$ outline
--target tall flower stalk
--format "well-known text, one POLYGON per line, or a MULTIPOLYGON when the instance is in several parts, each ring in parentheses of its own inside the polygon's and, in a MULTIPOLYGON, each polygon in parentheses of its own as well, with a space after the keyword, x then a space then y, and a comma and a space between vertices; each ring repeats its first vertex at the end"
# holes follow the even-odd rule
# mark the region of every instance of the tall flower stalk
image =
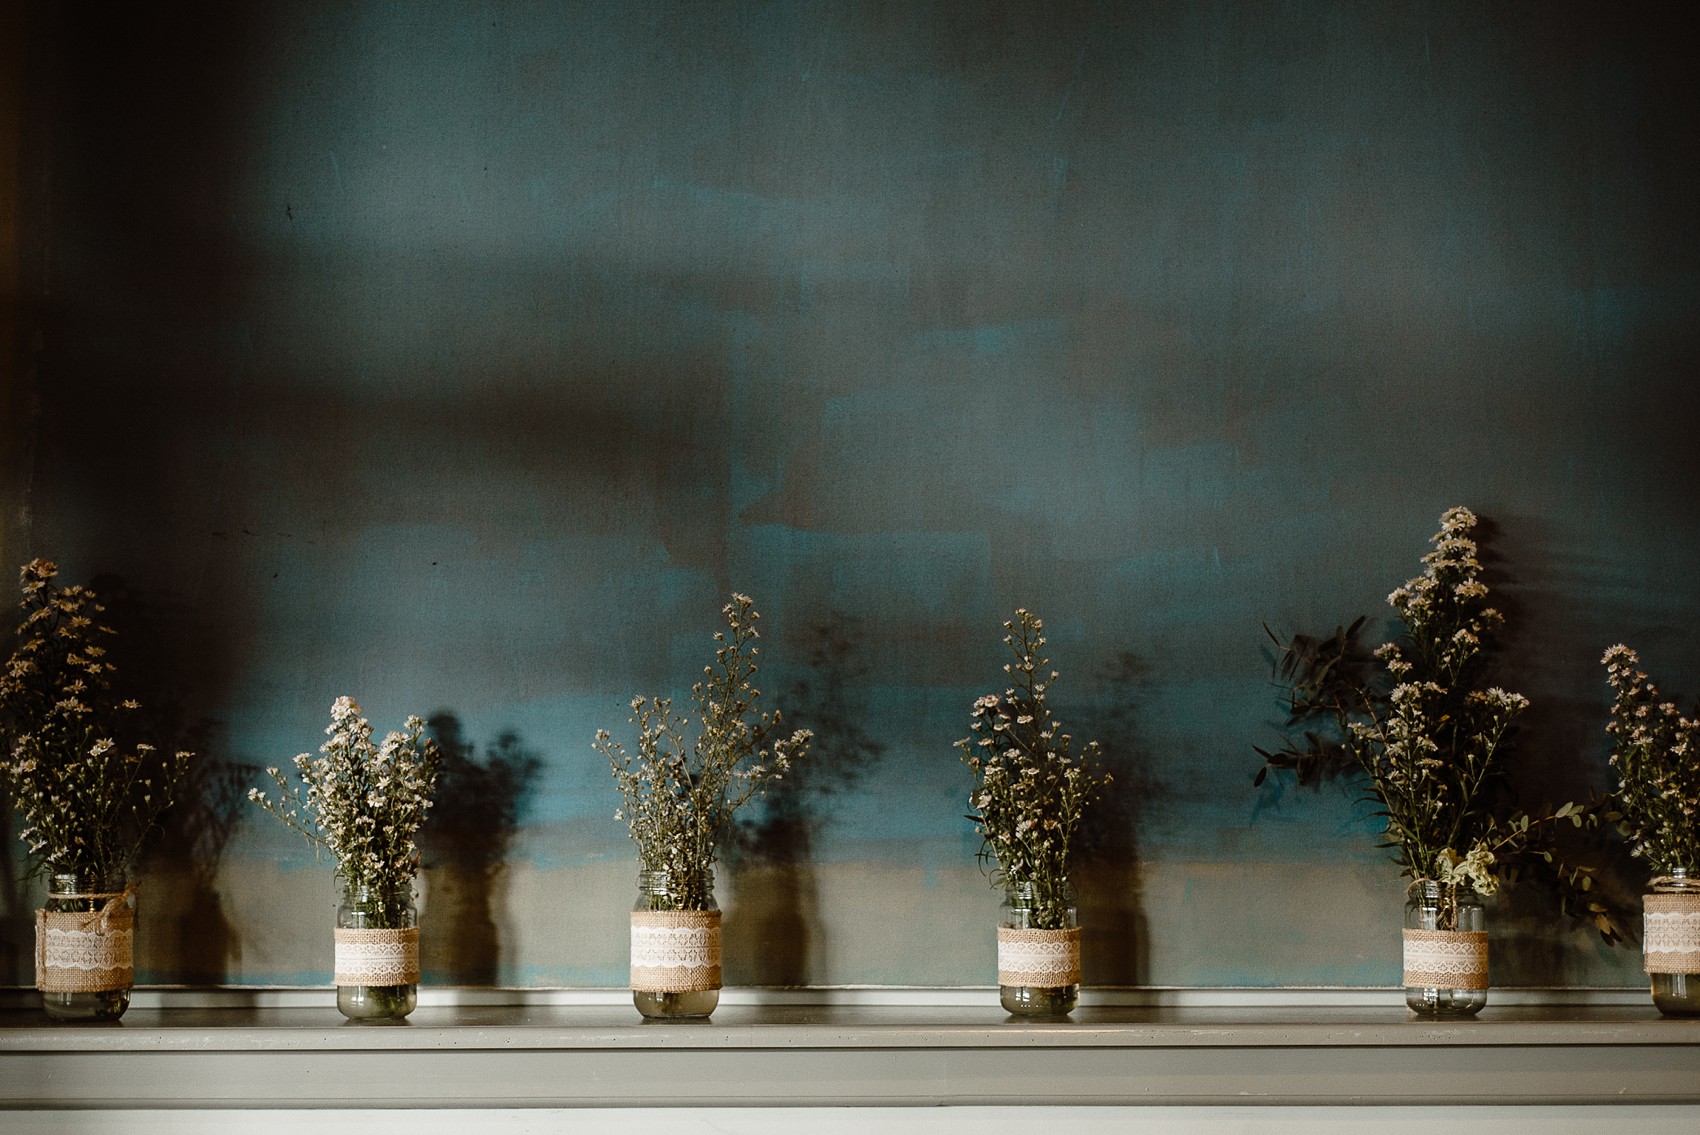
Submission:
POLYGON ((1046 698, 1050 687, 1060 676, 1041 653, 1045 645, 1042 619, 1020 608, 1005 626, 1004 640, 1015 660, 1002 666, 1011 683, 1002 694, 986 694, 975 701, 971 711, 970 736, 955 742, 974 778, 969 817, 983 841, 980 859, 991 863, 994 886, 1031 888, 1034 929, 1062 929, 1067 927, 1069 850, 1085 808, 1111 779, 1097 770, 1100 753, 1097 741, 1087 742, 1076 757, 1072 739, 1049 709, 1046 698))
POLYGON ((691 690, 697 728, 673 708, 671 698, 635 696, 630 721, 639 728, 635 758, 606 730, 598 730, 592 746, 608 760, 623 801, 614 818, 625 820, 639 856, 640 871, 666 873, 666 902, 675 910, 708 910, 713 888, 713 868, 736 811, 805 755, 813 737, 808 729, 780 737, 781 714, 759 709, 760 690, 752 684, 757 673, 759 613, 748 596, 735 593, 723 608, 728 630, 715 633, 715 659, 691 690))
POLYGON ((397 927, 420 863, 416 838, 431 806, 440 762, 438 747, 424 734, 424 722, 416 716, 407 717, 404 731, 390 731, 381 743, 373 743, 373 728, 351 697, 341 696, 331 706, 331 721, 318 758, 302 753, 292 760, 298 783, 277 766, 265 770, 276 785, 276 795, 252 787, 248 797, 335 860, 337 873, 348 887, 369 889, 384 909, 378 915, 384 927, 397 927))
MULTIPOLYGON (((1301 778, 1349 767, 1360 771, 1387 821, 1386 839, 1406 877, 1442 885, 1443 907, 1452 908, 1459 886, 1490 896, 1512 875, 1517 858, 1532 851, 1556 865, 1561 881, 1579 892, 1591 889, 1591 868, 1562 864, 1545 841, 1545 828, 1564 820, 1578 827, 1598 821, 1588 807, 1569 803, 1534 816, 1510 807, 1503 770, 1515 721, 1530 705, 1525 696, 1484 682, 1492 637, 1504 616, 1490 604, 1473 533, 1479 520, 1468 508, 1454 507, 1444 513, 1421 572, 1387 596, 1405 632, 1365 657, 1355 643, 1361 620, 1329 639, 1298 636, 1282 646, 1276 670, 1287 684, 1291 724, 1332 718, 1333 738, 1306 733, 1306 746, 1272 753, 1259 750, 1268 768, 1295 770, 1301 778)), ((1620 935, 1603 905, 1588 902, 1586 912, 1610 941, 1620 935)))
POLYGON ((20 834, 28 848, 32 873, 77 873, 99 880, 115 879, 129 868, 172 798, 194 754, 182 750, 167 756, 148 743, 124 741, 140 704, 115 698, 111 684, 114 669, 105 644, 116 632, 99 621, 104 609, 94 592, 83 586, 58 587, 56 564, 37 558, 21 568, 22 611, 16 646, 0 679, 0 729, 5 743, 0 755, 0 779, 24 820, 20 834))
POLYGON ((1602 660, 1615 696, 1607 731, 1612 739, 1611 763, 1618 777, 1617 800, 1621 814, 1620 827, 1630 843, 1632 855, 1645 859, 1656 873, 1666 873, 1680 869, 1692 876, 1700 876, 1700 824, 1695 815, 1700 806, 1700 708, 1690 717, 1680 713, 1674 702, 1666 701, 1640 665, 1637 652, 1622 643, 1608 648, 1602 660))

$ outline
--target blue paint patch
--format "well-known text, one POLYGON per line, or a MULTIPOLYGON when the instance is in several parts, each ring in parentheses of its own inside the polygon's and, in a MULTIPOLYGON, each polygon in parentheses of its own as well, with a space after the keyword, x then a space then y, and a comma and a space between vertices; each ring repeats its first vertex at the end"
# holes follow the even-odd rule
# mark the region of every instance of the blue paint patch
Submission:
POLYGON ((1063 341, 1065 324, 1059 319, 1039 319, 1006 324, 988 325, 959 329, 926 332, 916 336, 914 347, 922 351, 965 351, 982 355, 1000 355, 1022 349, 1054 349, 1063 341))
MULTIPOLYGON (((487 13, 424 1, 254 8, 241 34, 127 50, 146 12, 85 26, 28 78, 31 97, 70 116, 23 174, 55 186, 53 215, 23 217, 29 264, 52 264, 58 328, 42 348, 41 409, 0 423, 31 457, 4 509, 6 542, 114 574, 154 603, 171 698, 214 729, 221 756, 264 766, 319 744, 331 697, 351 692, 382 729, 409 713, 452 712, 480 748, 511 731, 541 764, 510 858, 563 870, 631 858, 593 730, 623 728, 632 693, 685 694, 707 658, 727 590, 753 592, 766 615, 764 689, 777 707, 823 675, 812 658, 834 616, 862 636, 840 719, 881 747, 874 770, 820 805, 808 860, 921 880, 894 904, 927 904, 974 859, 956 750, 973 696, 998 684, 998 623, 1020 602, 1051 621, 1069 723, 1115 731, 1151 785, 1128 820, 1141 864, 1201 861, 1253 868, 1373 860, 1375 819, 1337 791, 1265 800, 1249 782, 1277 721, 1258 624, 1308 631, 1382 611, 1444 506, 1465 501, 1499 522, 1508 596, 1527 617, 1506 660, 1560 776, 1599 778, 1604 737, 1585 753, 1562 740, 1602 709, 1598 644, 1629 637, 1689 692, 1700 592, 1693 341, 1691 105, 1658 85, 1680 63, 1656 32, 1625 37, 1605 10, 1569 29, 1572 68, 1488 66, 1508 45, 1546 41, 1540 11, 1501 6, 1449 34, 1445 91, 1436 92, 1426 38, 1364 5, 1179 7, 1163 20, 962 21, 933 0, 828 21, 786 4, 533 6, 487 13), (170 67, 177 113, 111 118, 88 92, 139 90, 170 67)), ((1395 965, 1310 944, 1314 967, 1274 974, 1218 944, 1236 929, 1150 920, 1153 955, 1187 959, 1151 981, 1387 982, 1395 965)), ((557 958, 533 943, 503 962, 503 981, 622 985, 622 957, 557 958)), ((826 982, 911 981, 939 972, 848 931, 826 982)), ((231 844, 230 862, 326 873, 307 848, 253 820, 231 844)), ((1538 932, 1536 985, 1613 973, 1556 928, 1538 932)), ((575 898, 581 909, 624 910, 624 886, 575 898)), ((234 980, 322 981, 326 974, 241 972, 234 980)), ((537 910, 502 910, 538 943, 537 910)))

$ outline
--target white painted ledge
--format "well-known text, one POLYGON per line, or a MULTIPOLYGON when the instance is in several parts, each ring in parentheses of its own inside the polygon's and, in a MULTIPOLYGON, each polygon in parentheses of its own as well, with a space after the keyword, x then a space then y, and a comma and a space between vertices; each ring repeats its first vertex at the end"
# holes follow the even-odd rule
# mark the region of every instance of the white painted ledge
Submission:
POLYGON ((1477 1020, 1448 1023, 1411 1021, 1395 991, 1139 991, 1146 1004, 1087 1003, 1066 1022, 1024 1023, 1004 1016, 990 990, 844 990, 793 992, 785 1005, 765 991, 731 990, 710 1023, 640 1022, 623 991, 435 991, 405 1025, 344 1024, 328 991, 144 991, 118 1026, 55 1026, 31 1009, 0 1010, 0 1106, 42 1116, 61 1109, 454 1109, 759 1108, 1060 1106, 1120 1109, 1437 1105, 1478 1107, 1631 1104, 1700 1122, 1700 1021, 1663 1020, 1641 991, 1554 995, 1498 990, 1477 1020))
POLYGON ((1700 1127, 1700 1108, 1630 1105, 1591 1108, 1545 1105, 1387 1108, 1378 1106, 1336 1105, 1308 1107, 1134 1107, 1032 1106, 1018 1110, 981 1106, 942 1108, 635 1108, 407 1110, 132 1110, 107 1112, 13 1111, 0 1116, 8 1135, 296 1135, 307 1130, 316 1135, 503 1135, 867 1135, 989 1135, 1002 1132, 1065 1132, 1070 1135, 1401 1135, 1599 1135, 1603 1130, 1645 1135, 1693 1135, 1700 1127))
POLYGON ((1638 1135, 1693 1135, 1700 1127, 1700 1109, 1636 1105, 1590 1108, 1544 1105, 1387 1108, 1374 1106, 1338 1105, 1311 1107, 1090 1107, 1033 1106, 1019 1110, 979 1106, 947 1108, 788 1108, 441 1110, 132 1110, 101 1113, 52 1111, 8 1112, 2 1117, 7 1135, 295 1135, 308 1130, 315 1135, 491 1135, 829 1135, 988 1135, 1008 1131, 1101 1135, 1432 1135, 1595 1135, 1607 1130, 1638 1135))

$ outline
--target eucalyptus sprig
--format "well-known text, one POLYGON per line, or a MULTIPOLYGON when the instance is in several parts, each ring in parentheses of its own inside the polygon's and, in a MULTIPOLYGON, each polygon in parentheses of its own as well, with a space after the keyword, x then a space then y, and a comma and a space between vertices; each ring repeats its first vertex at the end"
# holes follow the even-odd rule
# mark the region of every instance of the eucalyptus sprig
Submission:
POLYGON ((667 899, 676 910, 707 910, 713 887, 712 871, 735 812, 807 753, 813 736, 806 728, 780 737, 781 714, 759 709, 760 690, 752 684, 757 672, 759 614, 749 596, 735 593, 722 610, 729 629, 715 634, 715 664, 704 667, 704 678, 691 688, 697 728, 673 708, 671 698, 635 696, 630 721, 639 728, 635 758, 606 730, 598 730, 592 746, 608 760, 623 802, 614 817, 625 821, 639 853, 640 871, 667 873, 667 899))
POLYGON ((1018 609, 1013 620, 1004 622, 1004 640, 1016 658, 1002 667, 1011 683, 1002 694, 987 694, 976 700, 971 711, 971 736, 955 742, 975 780, 969 818, 982 838, 981 861, 991 863, 994 886, 1025 885, 1033 888, 1033 928, 1065 929, 1069 851, 1085 808, 1111 780, 1098 770, 1100 751, 1097 741, 1087 742, 1076 756, 1072 751, 1073 740, 1047 706, 1047 692, 1060 675, 1041 652, 1046 643, 1042 620, 1025 609, 1018 609))
POLYGON ((1620 828, 1631 844, 1631 855, 1643 858, 1659 873, 1681 869, 1693 874, 1700 873, 1700 760, 1700 707, 1690 717, 1681 713, 1674 702, 1663 700, 1658 688, 1641 669, 1637 652, 1620 643, 1608 649, 1602 659, 1615 697, 1607 730, 1614 743, 1609 761, 1619 777, 1616 796, 1621 812, 1620 828))
POLYGON ((125 740, 140 707, 136 700, 117 700, 110 685, 115 668, 104 644, 116 633, 100 621, 104 608, 93 591, 83 586, 58 587, 56 564, 37 558, 21 568, 22 611, 16 646, 0 678, 0 779, 22 816, 31 874, 76 872, 112 880, 129 868, 172 800, 194 754, 182 750, 168 756, 150 744, 125 740))

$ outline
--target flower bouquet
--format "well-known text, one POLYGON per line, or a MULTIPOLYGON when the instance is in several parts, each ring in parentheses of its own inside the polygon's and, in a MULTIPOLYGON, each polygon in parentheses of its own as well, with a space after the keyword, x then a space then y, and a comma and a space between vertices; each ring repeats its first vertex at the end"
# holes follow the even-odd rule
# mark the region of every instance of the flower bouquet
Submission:
POLYGON ((116 1019, 127 1009, 133 978, 134 884, 126 876, 193 758, 182 750, 168 757, 146 743, 120 743, 140 707, 134 700, 116 700, 110 687, 114 668, 104 644, 115 632, 98 621, 104 608, 88 587, 55 585, 57 566, 38 558, 21 568, 23 618, 13 653, 0 680, 0 725, 6 742, 0 753, 0 780, 21 816, 33 872, 48 875, 47 904, 37 913, 36 982, 48 1015, 59 1020, 116 1019))
MULTIPOLYGON (((1504 616, 1489 604, 1473 532, 1479 520, 1465 507, 1446 510, 1420 574, 1387 596, 1403 626, 1403 635, 1364 657, 1356 643, 1361 620, 1327 640, 1298 635, 1281 649, 1277 671, 1287 685, 1291 725, 1318 717, 1334 721, 1332 741, 1308 732, 1306 748, 1265 753, 1259 784, 1270 768, 1293 770, 1302 780, 1314 774, 1355 768, 1386 821, 1386 839, 1409 883, 1404 940, 1406 1002, 1415 1013, 1432 1016, 1472 1016, 1487 1003, 1487 942, 1481 898, 1496 893, 1520 855, 1533 849, 1549 860, 1553 851, 1533 845, 1543 827, 1563 820, 1579 826, 1597 819, 1587 808, 1570 803, 1534 817, 1510 807, 1503 768, 1515 720, 1530 704, 1523 695, 1483 683, 1491 637, 1504 616)), ((1586 890, 1589 868, 1559 866, 1560 874, 1586 890)))
POLYGON ((1042 620, 1022 608, 1003 627, 1015 660, 1002 668, 1012 684, 1001 694, 986 694, 975 701, 971 713, 971 736, 955 742, 974 777, 970 817, 983 841, 981 860, 992 864, 992 882, 1006 893, 998 934, 999 999, 1006 1010, 1017 1015, 1064 1015, 1077 1004, 1080 980, 1080 933, 1068 874, 1070 846, 1085 808, 1111 778, 1097 773, 1098 742, 1086 743, 1077 757, 1071 753, 1073 740, 1046 706, 1048 687, 1061 676, 1040 653, 1046 642, 1042 620))
POLYGON ((351 1019, 401 1019, 416 1007, 419 973, 419 935, 412 883, 420 866, 416 836, 430 808, 439 768, 439 751, 417 716, 407 717, 404 731, 391 731, 380 744, 373 744, 371 725, 352 698, 343 695, 333 702, 327 740, 317 760, 304 753, 293 758, 300 785, 276 767, 266 769, 279 792, 275 798, 258 788, 249 789, 249 798, 334 858, 342 892, 334 936, 338 1010, 351 1019))
POLYGON ((631 722, 638 727, 637 756, 633 757, 605 730, 598 730, 593 747, 607 758, 624 802, 614 818, 625 820, 639 856, 639 896, 631 917, 631 982, 636 1008, 649 1018, 703 1018, 717 1007, 721 980, 720 915, 714 899, 713 866, 737 810, 806 753, 813 735, 806 729, 779 738, 780 714, 760 711, 753 680, 757 671, 756 622, 760 617, 749 597, 735 594, 723 610, 729 629, 715 634, 715 661, 691 690, 697 719, 694 741, 684 716, 674 712, 669 697, 634 697, 631 722))

